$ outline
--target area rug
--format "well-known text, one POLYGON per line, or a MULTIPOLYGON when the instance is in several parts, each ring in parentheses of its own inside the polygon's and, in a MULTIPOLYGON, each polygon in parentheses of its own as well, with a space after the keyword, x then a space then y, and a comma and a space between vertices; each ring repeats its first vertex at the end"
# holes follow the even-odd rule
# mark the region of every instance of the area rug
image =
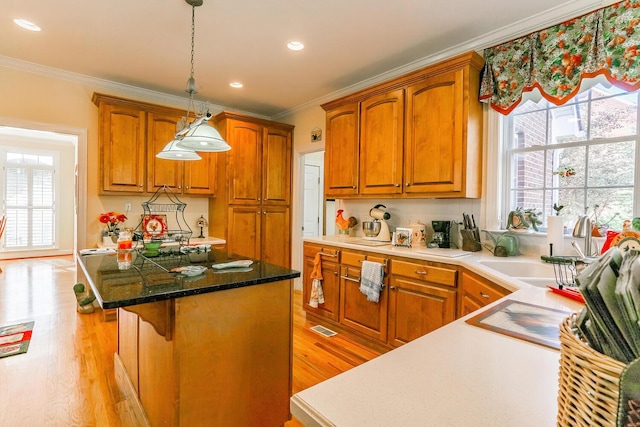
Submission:
POLYGON ((35 322, 31 321, 13 325, 0 327, 0 358, 26 353, 28 349, 32 334, 33 327, 35 322))

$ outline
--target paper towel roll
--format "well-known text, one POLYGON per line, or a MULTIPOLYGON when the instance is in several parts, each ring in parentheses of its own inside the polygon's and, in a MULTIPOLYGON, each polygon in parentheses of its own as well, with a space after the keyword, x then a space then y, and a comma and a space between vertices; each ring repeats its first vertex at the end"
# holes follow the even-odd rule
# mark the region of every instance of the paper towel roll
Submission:
POLYGON ((564 255, 564 231, 563 216, 547 216, 547 250, 549 254, 555 256, 564 255), (550 249, 551 247, 552 244, 552 254, 550 249))

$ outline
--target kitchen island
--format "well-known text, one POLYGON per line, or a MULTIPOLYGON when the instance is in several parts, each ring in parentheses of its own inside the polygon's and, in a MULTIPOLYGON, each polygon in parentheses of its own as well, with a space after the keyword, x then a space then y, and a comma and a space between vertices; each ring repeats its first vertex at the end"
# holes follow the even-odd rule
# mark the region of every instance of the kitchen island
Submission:
POLYGON ((214 270, 210 265, 230 261, 224 251, 213 251, 184 253, 175 251, 154 257, 146 257, 135 251, 132 269, 118 270, 115 252, 79 255, 79 263, 100 305, 104 308, 118 308, 118 348, 115 358, 116 377, 122 391, 133 404, 140 425, 160 426, 227 425, 282 425, 289 417, 289 398, 291 394, 292 326, 292 279, 299 276, 299 272, 257 261, 245 268, 214 270), (191 277, 170 270, 184 265, 200 265, 208 267, 203 274, 191 277))

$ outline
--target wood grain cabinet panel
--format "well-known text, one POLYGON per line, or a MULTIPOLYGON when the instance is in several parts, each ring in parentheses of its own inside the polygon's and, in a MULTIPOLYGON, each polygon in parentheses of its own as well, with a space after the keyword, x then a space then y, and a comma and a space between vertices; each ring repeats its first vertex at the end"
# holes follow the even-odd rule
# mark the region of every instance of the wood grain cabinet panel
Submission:
POLYGON ((168 142, 173 140, 175 135, 177 123, 181 120, 181 116, 174 116, 152 113, 148 113, 147 140, 147 176, 146 191, 150 192, 154 192, 166 185, 175 190, 179 193, 182 192, 184 161, 180 161, 157 158, 156 154, 160 152, 165 147, 168 142))
POLYGON ((327 112, 326 123, 325 162, 325 197, 353 196, 358 194, 359 160, 359 103, 353 102, 327 112))
POLYGON ((512 292, 474 273, 464 270, 460 274, 460 300, 458 308, 458 318, 473 312, 511 293, 512 292))
POLYGON ((100 128, 100 137, 102 192, 119 192, 144 193, 145 163, 145 141, 146 115, 143 109, 134 106, 116 105, 100 102, 99 106, 100 128))
POLYGON ((367 99, 361 102, 360 123, 360 168, 359 191, 361 195, 378 195, 401 194, 403 190, 402 186, 403 174, 403 145, 404 89, 397 89, 367 99))
POLYGON ((232 148, 229 152, 217 153, 216 171, 217 191, 218 197, 209 201, 209 229, 212 235, 224 237, 227 241, 227 252, 286 267, 291 265, 290 241, 291 237, 292 138, 293 126, 239 115, 233 113, 223 112, 215 116, 215 124, 223 137, 232 148))
POLYGON ((394 260, 391 267, 390 290, 388 344, 395 346, 399 346, 428 333, 456 319, 456 288, 457 270, 427 265, 426 263, 398 261, 394 260))
POLYGON ((339 264, 340 251, 334 248, 323 248, 322 246, 305 244, 304 249, 303 284, 303 308, 308 312, 318 316, 336 321, 339 321, 339 299, 340 293, 339 264), (325 302, 317 307, 313 307, 309 304, 310 300, 312 284, 311 273, 314 267, 314 260, 317 253, 321 253, 321 270, 323 278, 322 282, 322 286, 325 302))

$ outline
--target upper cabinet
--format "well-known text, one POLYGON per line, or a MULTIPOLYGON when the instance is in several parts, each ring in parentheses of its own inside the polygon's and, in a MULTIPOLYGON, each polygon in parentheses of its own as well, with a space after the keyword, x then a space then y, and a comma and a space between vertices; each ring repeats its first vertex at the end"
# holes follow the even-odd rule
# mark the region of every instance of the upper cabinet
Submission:
POLYGON ((338 198, 364 197, 481 198, 482 156, 482 107, 478 100, 479 82, 483 59, 473 51, 323 105, 327 113, 327 136, 325 158, 325 196, 338 198), (351 183, 346 179, 351 173, 356 175, 351 183), (350 156, 344 152, 350 150, 350 156))
POLYGON ((174 139, 177 124, 186 112, 180 110, 108 96, 95 93, 92 101, 99 107, 101 188, 101 194, 116 194, 153 193, 166 184, 179 194, 203 195, 210 196, 215 195, 216 184, 215 177, 216 153, 199 153, 203 160, 189 161, 168 160, 157 158, 156 154, 162 150, 168 142, 174 139))
POLYGON ((359 129, 359 104, 355 102, 339 106, 327 112, 326 119, 325 173, 325 194, 329 196, 342 197, 358 195, 359 129))

